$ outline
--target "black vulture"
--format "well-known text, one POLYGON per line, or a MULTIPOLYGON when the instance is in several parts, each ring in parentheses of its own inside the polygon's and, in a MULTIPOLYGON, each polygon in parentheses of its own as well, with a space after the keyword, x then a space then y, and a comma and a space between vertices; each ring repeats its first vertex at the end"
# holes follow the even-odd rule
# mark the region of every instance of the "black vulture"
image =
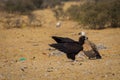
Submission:
POLYGON ((62 37, 52 36, 52 38, 58 43, 52 44, 50 44, 50 46, 55 48, 58 49, 58 50, 63 52, 66 53, 67 57, 68 58, 73 60, 74 61, 75 60, 75 56, 81 51, 83 50, 83 46, 84 42, 87 38, 86 36, 81 36, 79 39, 79 41, 75 41, 69 38, 62 37))

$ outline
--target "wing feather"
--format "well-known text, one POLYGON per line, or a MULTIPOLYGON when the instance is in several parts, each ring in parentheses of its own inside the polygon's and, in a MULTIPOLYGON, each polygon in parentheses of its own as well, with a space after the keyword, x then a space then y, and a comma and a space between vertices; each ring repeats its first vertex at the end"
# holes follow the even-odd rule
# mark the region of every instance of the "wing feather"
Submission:
POLYGON ((64 43, 68 42, 66 43, 71 42, 77 42, 69 38, 63 37, 52 36, 53 39, 58 43, 64 43))

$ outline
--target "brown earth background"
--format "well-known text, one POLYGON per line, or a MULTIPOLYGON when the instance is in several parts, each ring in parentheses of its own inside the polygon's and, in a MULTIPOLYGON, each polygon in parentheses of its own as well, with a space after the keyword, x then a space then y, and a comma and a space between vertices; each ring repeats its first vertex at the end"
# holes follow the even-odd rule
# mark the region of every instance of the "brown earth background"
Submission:
MULTIPOLYGON (((120 80, 120 29, 118 28, 111 28, 99 30, 87 30, 80 28, 80 25, 76 22, 69 20, 65 20, 60 23, 62 23, 60 28, 56 28, 56 25, 57 21, 53 13, 50 9, 46 9, 44 10, 38 10, 33 12, 34 15, 38 16, 39 19, 43 21, 44 24, 41 27, 29 28, 29 26, 26 28, 22 28, 4 29, 0 29, 0 80, 120 80), (99 50, 99 51, 103 58, 99 60, 96 60, 82 59, 78 57, 75 59, 79 60, 75 63, 71 62, 70 63, 64 54, 62 55, 50 55, 53 51, 49 50, 50 48, 49 44, 54 43, 56 42, 50 38, 54 35, 58 36, 67 37, 71 38, 75 40, 78 40, 79 35, 77 34, 82 31, 85 31, 89 39, 97 45, 100 44, 104 45, 108 49, 99 50)), ((65 9, 71 5, 71 3, 67 3, 66 2, 65 9)), ((25 15, 23 19, 27 20, 25 15)))

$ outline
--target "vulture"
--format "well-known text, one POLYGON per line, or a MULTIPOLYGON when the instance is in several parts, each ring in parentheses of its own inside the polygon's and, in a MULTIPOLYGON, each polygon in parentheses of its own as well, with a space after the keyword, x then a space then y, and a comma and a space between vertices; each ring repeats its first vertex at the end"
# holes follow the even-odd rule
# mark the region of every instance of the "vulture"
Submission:
MULTIPOLYGON (((65 53, 68 59, 73 59, 71 60, 75 61, 75 56, 81 51, 83 51, 83 45, 85 41, 85 40, 89 39, 85 36, 83 35, 79 37, 79 41, 76 41, 66 37, 64 37, 52 36, 52 40, 53 39, 58 43, 50 44, 50 46, 56 49, 65 53)), ((84 34, 84 33, 83 32, 83 34, 84 34)))
MULTIPOLYGON (((90 59, 101 59, 102 57, 99 52, 97 46, 96 47, 95 43, 91 42, 88 38, 87 40, 85 40, 83 47, 83 51, 86 56, 90 59)), ((85 32, 80 32, 79 35, 85 35, 85 32)))
POLYGON ((75 56, 81 51, 85 52, 84 53, 88 58, 89 59, 95 59, 93 58, 97 59, 101 59, 102 58, 95 44, 89 40, 88 39, 85 35, 85 32, 82 32, 78 34, 82 36, 79 37, 79 41, 76 41, 72 39, 65 37, 52 36, 52 40, 53 38, 56 42, 57 43, 50 44, 48 45, 56 49, 65 53, 68 59, 73 59, 71 60, 75 61, 75 56))
POLYGON ((90 40, 86 40, 83 46, 84 48, 84 50, 83 51, 86 56, 90 59, 95 59, 93 58, 97 59, 101 59, 102 58, 98 50, 96 45, 92 42, 90 40))

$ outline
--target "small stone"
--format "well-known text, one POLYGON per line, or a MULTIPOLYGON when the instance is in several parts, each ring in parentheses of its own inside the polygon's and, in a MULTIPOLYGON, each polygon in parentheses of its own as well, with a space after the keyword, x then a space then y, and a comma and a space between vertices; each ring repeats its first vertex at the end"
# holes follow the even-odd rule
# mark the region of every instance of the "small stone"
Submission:
POLYGON ((76 64, 72 62, 71 65, 75 65, 76 64))
POLYGON ((33 61, 36 57, 32 57, 33 61))
POLYGON ((33 44, 33 46, 39 46, 39 44, 33 44))
POLYGON ((48 48, 49 52, 50 51, 56 50, 53 48, 48 48))
POLYGON ((24 70, 28 68, 25 66, 23 67, 21 67, 21 71, 25 72, 23 71, 26 71, 24 70))
POLYGON ((112 73, 113 76, 116 76, 114 75, 116 74, 112 73))
POLYGON ((60 56, 64 54, 63 52, 56 50, 54 51, 52 51, 49 56, 60 56))
POLYGON ((47 69, 47 72, 53 72, 53 69, 55 68, 51 67, 47 69))
POLYGON ((82 65, 82 63, 79 63, 79 65, 82 65))
POLYGON ((24 73, 24 69, 22 68, 21 69, 24 73))
POLYGON ((56 27, 58 28, 61 27, 61 21, 60 21, 56 23, 56 27))
POLYGON ((47 53, 42 53, 43 55, 47 55, 47 53))
POLYGON ((99 44, 98 46, 97 44, 97 49, 100 50, 106 49, 108 48, 103 45, 103 44, 99 44))
POLYGON ((47 72, 53 72, 53 70, 49 69, 48 68, 47 72))

